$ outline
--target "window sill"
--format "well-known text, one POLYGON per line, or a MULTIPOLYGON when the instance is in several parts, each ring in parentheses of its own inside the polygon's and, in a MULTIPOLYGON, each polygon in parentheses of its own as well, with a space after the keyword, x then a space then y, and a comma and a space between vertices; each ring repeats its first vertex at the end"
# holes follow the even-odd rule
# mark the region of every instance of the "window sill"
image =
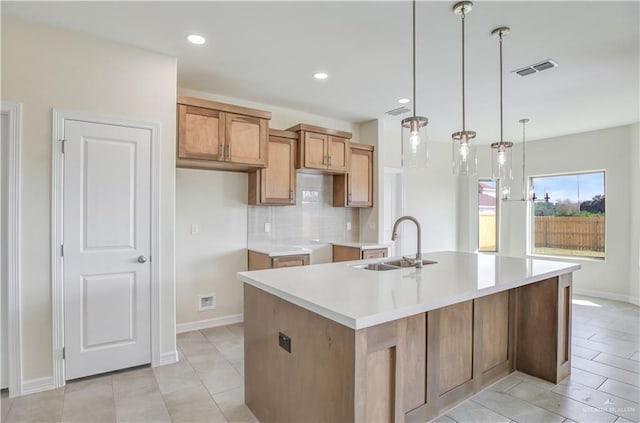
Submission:
POLYGON ((534 253, 530 253, 526 255, 529 258, 552 259, 565 260, 572 261, 587 262, 606 263, 606 258, 596 258, 580 256, 562 255, 553 255, 534 253))

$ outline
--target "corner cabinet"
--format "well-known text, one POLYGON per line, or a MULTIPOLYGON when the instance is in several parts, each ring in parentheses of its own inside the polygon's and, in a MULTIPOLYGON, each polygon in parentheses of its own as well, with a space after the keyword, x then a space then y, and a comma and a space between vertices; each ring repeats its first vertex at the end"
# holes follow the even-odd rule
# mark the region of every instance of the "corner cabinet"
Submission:
POLYGON ((269 162, 268 167, 249 173, 248 180, 248 205, 294 205, 296 188, 296 146, 298 138, 298 134, 294 132, 270 129, 268 142, 269 162))
POLYGON ((266 167, 268 162, 267 144, 270 112, 231 105, 189 97, 179 96, 177 104, 177 167, 245 171, 266 167))
POLYGON ((335 174, 346 173, 349 167, 350 153, 349 145, 352 134, 349 132, 341 131, 309 125, 303 124, 299 124, 287 130, 298 134, 299 144, 297 159, 297 167, 299 171, 309 173, 335 174))
POLYGON ((374 148, 372 145, 350 142, 350 162, 348 172, 342 175, 335 175, 333 179, 333 206, 338 207, 373 207, 373 158, 374 148))

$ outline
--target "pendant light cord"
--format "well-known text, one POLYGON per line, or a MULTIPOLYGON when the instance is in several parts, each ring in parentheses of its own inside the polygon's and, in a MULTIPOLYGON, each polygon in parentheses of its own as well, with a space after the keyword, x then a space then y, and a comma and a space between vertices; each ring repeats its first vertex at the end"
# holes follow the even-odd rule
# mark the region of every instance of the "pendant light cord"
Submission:
POLYGON ((416 27, 415 23, 416 7, 416 0, 413 0, 412 7, 412 34, 413 40, 412 38, 413 48, 412 56, 413 62, 413 117, 416 118, 416 27))
POLYGON ((502 32, 500 32, 499 35, 500 59, 500 143, 504 143, 503 136, 503 62, 502 45, 503 39, 502 32))
POLYGON ((461 13, 462 33, 462 129, 463 135, 466 131, 466 127, 465 98, 465 17, 464 6, 461 13))

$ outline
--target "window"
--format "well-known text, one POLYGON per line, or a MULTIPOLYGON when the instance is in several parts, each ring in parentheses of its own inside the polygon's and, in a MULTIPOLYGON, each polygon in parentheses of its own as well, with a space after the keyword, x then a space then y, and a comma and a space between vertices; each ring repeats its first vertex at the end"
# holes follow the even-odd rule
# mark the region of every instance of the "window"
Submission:
POLYGON ((532 250, 534 254, 589 257, 599 259, 605 259, 605 171, 598 172, 532 177, 531 183, 537 199, 534 203, 532 213, 532 250))
POLYGON ((496 196, 497 180, 486 180, 480 179, 478 183, 478 251, 483 252, 497 252, 497 205, 496 196))

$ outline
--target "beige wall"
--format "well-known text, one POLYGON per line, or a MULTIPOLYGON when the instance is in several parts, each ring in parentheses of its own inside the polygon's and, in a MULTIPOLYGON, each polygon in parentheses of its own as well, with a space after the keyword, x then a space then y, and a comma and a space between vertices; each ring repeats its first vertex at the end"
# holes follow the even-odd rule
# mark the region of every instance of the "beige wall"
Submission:
POLYGON ((85 112, 142 121, 159 122, 161 126, 161 208, 160 213, 162 278, 161 283, 162 353, 174 351, 175 347, 174 324, 174 184, 176 65, 175 58, 71 32, 26 22, 2 16, 2 99, 23 103, 21 238, 23 353, 24 381, 52 375, 51 261, 50 256, 51 210, 51 174, 52 108, 85 112))
MULTIPOLYGON (((246 255, 247 241, 247 174, 230 172, 176 169, 176 288, 177 323, 181 324, 242 314, 242 287, 235 274, 247 269, 246 255), (217 298, 217 310, 198 311, 197 296, 214 292, 217 298), (199 224, 200 233, 191 235, 191 224, 199 224)), ((290 109, 197 91, 179 88, 179 94, 271 111, 273 116, 269 126, 278 129, 285 129, 299 123, 304 123, 348 131, 354 133, 354 139, 358 140, 358 126, 347 122, 290 109)))

